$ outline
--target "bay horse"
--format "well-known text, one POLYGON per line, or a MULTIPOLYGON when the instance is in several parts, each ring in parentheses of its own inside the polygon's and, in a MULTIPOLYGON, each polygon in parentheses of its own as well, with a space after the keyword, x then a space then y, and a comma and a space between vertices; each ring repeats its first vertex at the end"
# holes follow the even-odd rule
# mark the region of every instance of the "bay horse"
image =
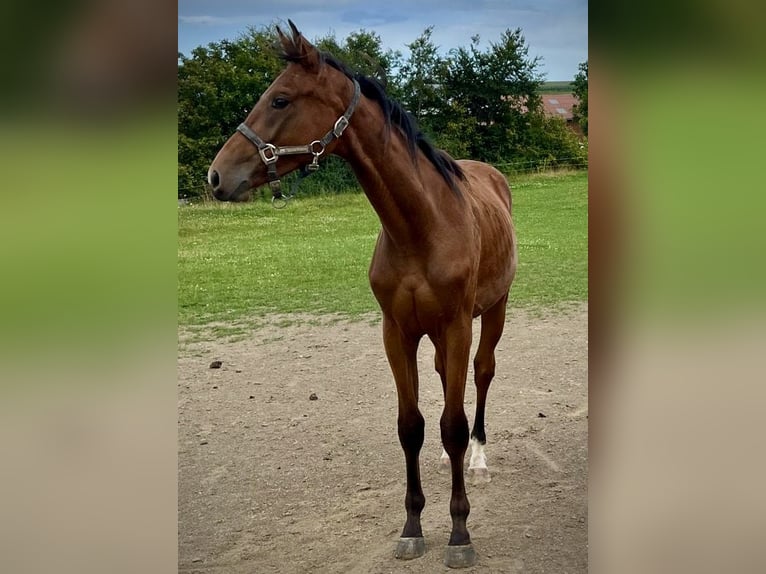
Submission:
POLYGON ((217 200, 240 201, 251 189, 269 182, 275 197, 282 198, 279 177, 305 166, 316 168, 320 155, 335 154, 349 163, 382 224, 369 270, 369 282, 382 311, 383 342, 398 394, 398 434, 406 462, 406 520, 394 556, 406 560, 424 555, 425 549, 420 517, 425 504, 420 478, 419 455, 424 439, 424 419, 418 407, 417 348, 426 334, 435 346, 435 366, 443 387, 444 407, 440 422, 443 447, 442 463, 449 463, 452 481, 450 508, 452 530, 443 560, 448 567, 466 567, 475 563, 476 556, 466 524, 470 509, 464 483, 464 458, 469 442, 468 423, 463 406, 472 335, 472 319, 481 315, 481 336, 474 362, 477 403, 471 438, 470 472, 487 481, 484 417, 487 392, 495 371, 494 351, 503 331, 507 299, 517 266, 517 245, 511 215, 511 193, 504 176, 491 166, 477 161, 457 161, 430 144, 410 114, 388 96, 380 81, 357 74, 335 57, 317 50, 289 20, 290 35, 276 28, 286 68, 260 97, 251 112, 219 151, 209 169, 208 179, 217 200))

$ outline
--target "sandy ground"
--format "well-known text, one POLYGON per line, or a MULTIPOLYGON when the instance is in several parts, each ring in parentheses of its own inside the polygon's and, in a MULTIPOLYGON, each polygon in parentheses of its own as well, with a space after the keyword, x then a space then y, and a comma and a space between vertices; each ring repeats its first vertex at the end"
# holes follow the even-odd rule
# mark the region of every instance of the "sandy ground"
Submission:
MULTIPOLYGON (((427 549, 424 557, 403 563, 392 556, 404 521, 404 459, 397 439, 395 387, 383 352, 379 325, 372 321, 346 322, 330 317, 303 318, 286 326, 283 318, 275 318, 245 340, 180 344, 178 367, 179 458, 179 573, 335 573, 444 572, 443 551, 449 537, 449 475, 438 473, 441 448, 438 423, 443 402, 439 379, 433 368, 433 348, 425 338, 420 347, 421 409, 426 419, 426 438, 421 457, 423 487, 427 501, 422 520, 427 549), (219 369, 209 368, 214 359, 223 362, 219 369)), ((468 525, 478 556, 477 564, 464 572, 573 574, 587 571, 587 309, 584 304, 566 312, 540 316, 512 310, 497 352, 497 375, 490 390, 487 411, 487 457, 492 479, 489 484, 466 484, 471 507, 468 525)), ((473 419, 475 395, 471 371, 466 399, 469 422, 473 419)), ((475 324, 474 349, 478 338, 478 320, 475 324)))

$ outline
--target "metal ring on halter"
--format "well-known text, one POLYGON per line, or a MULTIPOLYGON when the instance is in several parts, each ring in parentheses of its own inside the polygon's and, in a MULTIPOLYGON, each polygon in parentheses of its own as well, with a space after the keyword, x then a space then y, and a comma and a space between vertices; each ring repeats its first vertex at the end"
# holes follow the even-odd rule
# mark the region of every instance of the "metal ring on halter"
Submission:
POLYGON ((325 150, 325 145, 322 141, 318 140, 314 140, 309 144, 308 148, 311 154, 317 157, 323 154, 325 150), (319 151, 314 151, 314 146, 319 144, 320 148, 319 151))
POLYGON ((278 197, 273 195, 271 202, 273 208, 278 209, 282 209, 287 206, 288 202, 294 197, 291 195, 283 195, 283 194, 278 197))

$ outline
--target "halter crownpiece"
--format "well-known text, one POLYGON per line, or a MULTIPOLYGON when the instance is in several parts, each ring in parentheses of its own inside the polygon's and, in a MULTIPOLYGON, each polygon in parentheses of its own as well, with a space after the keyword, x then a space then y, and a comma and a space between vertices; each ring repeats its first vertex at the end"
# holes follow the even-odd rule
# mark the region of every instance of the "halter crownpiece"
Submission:
POLYGON ((335 138, 339 138, 348 126, 351 118, 359 101, 361 92, 359 83, 353 78, 354 92, 351 102, 343 115, 338 118, 333 127, 320 140, 313 140, 310 144, 295 146, 277 146, 265 142, 249 127, 245 123, 241 123, 236 130, 256 146, 262 160, 267 167, 267 173, 273 197, 272 201, 284 198, 281 191, 281 183, 276 171, 276 163, 279 157, 285 155, 312 154, 313 158, 311 163, 307 167, 308 171, 316 171, 319 167, 318 162, 319 158, 324 152, 327 145, 335 138))

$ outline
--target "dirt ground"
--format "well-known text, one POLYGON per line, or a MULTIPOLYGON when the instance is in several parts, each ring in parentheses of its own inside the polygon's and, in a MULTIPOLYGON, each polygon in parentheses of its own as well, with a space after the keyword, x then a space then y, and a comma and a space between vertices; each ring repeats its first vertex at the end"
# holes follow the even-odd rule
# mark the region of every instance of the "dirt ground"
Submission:
MULTIPOLYGON (((179 469, 179 573, 418 573, 450 571, 441 562, 451 526, 449 513, 450 475, 438 473, 441 450, 438 426, 443 400, 430 342, 424 338, 420 348, 421 409, 426 419, 426 439, 421 455, 421 474, 427 502, 422 518, 427 554, 413 561, 398 561, 392 556, 404 522, 405 462, 397 439, 395 387, 383 351, 379 325, 373 320, 349 322, 330 317, 304 318, 285 327, 285 318, 275 318, 244 340, 185 344, 182 332, 178 364, 179 469), (223 362, 219 369, 209 368, 214 359, 223 362)), ((477 565, 464 572, 573 574, 587 572, 587 307, 582 305, 566 312, 542 315, 511 310, 497 353, 497 374, 489 393, 487 412, 487 457, 492 479, 488 484, 466 484, 471 508, 468 525, 478 557, 477 565)), ((470 423, 473 419, 475 394, 470 371, 465 404, 470 423)), ((474 349, 478 338, 478 320, 475 324, 474 349)))

